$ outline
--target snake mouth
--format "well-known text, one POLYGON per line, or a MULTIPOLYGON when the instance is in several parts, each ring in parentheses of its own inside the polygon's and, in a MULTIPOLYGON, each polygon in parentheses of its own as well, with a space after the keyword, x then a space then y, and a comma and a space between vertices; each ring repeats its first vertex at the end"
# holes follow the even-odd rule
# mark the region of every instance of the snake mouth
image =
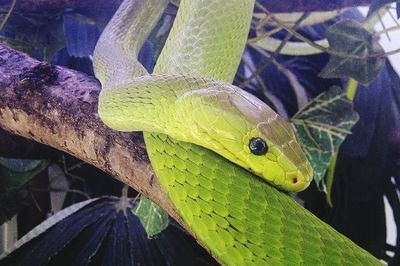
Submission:
POLYGON ((288 191, 299 192, 304 190, 308 187, 312 180, 312 172, 311 165, 307 162, 306 162, 298 168, 296 172, 288 174, 287 173, 285 181, 281 186, 281 188, 288 191))
POLYGON ((308 186, 309 186, 310 182, 301 181, 297 178, 293 178, 293 179, 286 182, 282 185, 282 188, 287 191, 298 192, 305 190, 308 186))
MULTIPOLYGON (((280 160, 276 160, 278 161, 268 160, 263 164, 263 169, 259 172, 254 172, 261 177, 269 183, 274 186, 281 190, 291 192, 298 192, 306 189, 309 185, 312 180, 312 169, 310 164, 308 161, 304 161, 300 164, 296 165, 292 163, 288 160, 280 160)), ((252 168, 253 171, 256 168, 252 168)))

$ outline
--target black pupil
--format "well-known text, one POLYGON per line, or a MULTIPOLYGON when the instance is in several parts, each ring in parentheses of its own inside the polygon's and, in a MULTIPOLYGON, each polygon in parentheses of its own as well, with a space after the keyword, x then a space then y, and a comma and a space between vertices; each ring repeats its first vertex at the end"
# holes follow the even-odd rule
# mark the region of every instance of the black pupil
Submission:
POLYGON ((252 138, 250 141, 249 147, 251 152, 256 155, 263 155, 267 153, 268 149, 268 147, 265 141, 261 138, 257 137, 258 138, 252 138))

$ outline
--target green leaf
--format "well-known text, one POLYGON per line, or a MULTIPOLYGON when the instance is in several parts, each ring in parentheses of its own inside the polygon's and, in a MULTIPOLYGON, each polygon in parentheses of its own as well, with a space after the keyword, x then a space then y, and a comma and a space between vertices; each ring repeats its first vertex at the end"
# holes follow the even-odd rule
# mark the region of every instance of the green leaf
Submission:
POLYGON ((373 81, 380 71, 383 66, 385 60, 384 51, 375 37, 370 33, 359 23, 353 20, 345 20, 337 23, 328 28, 326 32, 326 36, 329 42, 330 48, 344 55, 331 54, 330 59, 320 74, 323 78, 336 78, 351 77, 363 84, 366 85, 373 81), (354 58, 355 55, 359 58, 354 58))
POLYGON ((138 216, 142 224, 146 231, 149 238, 153 237, 164 230, 168 225, 169 221, 168 214, 161 208, 149 199, 145 197, 141 196, 140 202, 137 206, 133 211, 134 214, 138 216))
POLYGON ((6 221, 16 214, 22 209, 32 203, 30 194, 25 184, 48 166, 48 160, 28 160, 10 159, 0 158, 0 224, 6 221))
POLYGON ((0 193, 4 192, 11 188, 17 188, 23 185, 40 172, 48 166, 48 160, 28 160, 12 159, 0 158, 0 193))
POLYGON ((13 171, 18 172, 27 172, 33 170, 41 164, 43 162, 40 160, 24 160, 20 159, 4 158, 0 158, 0 165, 4 166, 13 171))
POLYGON ((292 119, 293 124, 295 125, 296 133, 302 147, 314 170, 314 179, 320 189, 325 190, 325 184, 323 178, 333 155, 337 152, 341 144, 350 131, 353 126, 358 120, 358 115, 353 109, 352 103, 345 95, 339 87, 334 86, 327 91, 318 96, 300 110, 292 119))

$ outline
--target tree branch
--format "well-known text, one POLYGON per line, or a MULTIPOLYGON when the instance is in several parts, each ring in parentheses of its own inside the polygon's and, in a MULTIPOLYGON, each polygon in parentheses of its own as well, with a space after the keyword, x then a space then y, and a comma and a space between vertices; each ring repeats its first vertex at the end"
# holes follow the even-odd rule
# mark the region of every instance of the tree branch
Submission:
POLYGON ((183 222, 155 177, 148 158, 141 133, 123 133, 114 131, 103 125, 97 114, 97 102, 101 84, 96 79, 75 71, 41 62, 31 58, 27 55, 0 44, 0 128, 11 133, 45 144, 68 153, 99 168, 142 193, 154 201, 167 211, 173 218, 183 225, 183 222))
MULTIPOLYGON (((317 1, 303 0, 260 0, 261 3, 265 3, 265 7, 272 12, 296 12, 302 11, 306 12, 319 11, 327 11, 339 9, 346 7, 369 5, 373 0, 321 0, 317 1)), ((16 9, 23 12, 31 12, 47 10, 61 10, 67 8, 77 8, 100 7, 106 8, 109 7, 117 7, 123 0, 25 0, 23 1, 17 1, 16 9)), ((4 8, 11 3, 11 0, 7 1, 1 1, 0 6, 4 8)))

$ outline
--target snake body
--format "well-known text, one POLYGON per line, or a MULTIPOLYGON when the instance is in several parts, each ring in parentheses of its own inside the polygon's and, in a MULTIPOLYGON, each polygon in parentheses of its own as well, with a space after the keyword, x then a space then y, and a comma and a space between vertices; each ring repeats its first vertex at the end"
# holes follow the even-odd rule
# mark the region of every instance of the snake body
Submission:
POLYGON ((143 130, 148 153, 157 177, 181 216, 197 239, 221 262, 230 265, 265 264, 270 265, 363 265, 379 265, 379 261, 306 210, 284 193, 269 185, 265 180, 284 190, 296 191, 304 189, 310 182, 312 171, 297 142, 290 124, 282 119, 256 99, 230 85, 240 60, 246 40, 255 1, 247 0, 182 0, 172 29, 155 67, 153 76, 139 77, 145 73, 135 58, 142 43, 149 33, 149 29, 140 24, 141 17, 132 15, 139 8, 149 24, 154 25, 168 1, 143 1, 125 0, 103 33, 95 50, 94 61, 95 72, 103 86, 99 101, 99 113, 104 122, 114 129, 126 131, 143 130), (265 138, 269 146, 268 152, 261 156, 252 156, 248 150, 248 141, 255 137, 265 138))

